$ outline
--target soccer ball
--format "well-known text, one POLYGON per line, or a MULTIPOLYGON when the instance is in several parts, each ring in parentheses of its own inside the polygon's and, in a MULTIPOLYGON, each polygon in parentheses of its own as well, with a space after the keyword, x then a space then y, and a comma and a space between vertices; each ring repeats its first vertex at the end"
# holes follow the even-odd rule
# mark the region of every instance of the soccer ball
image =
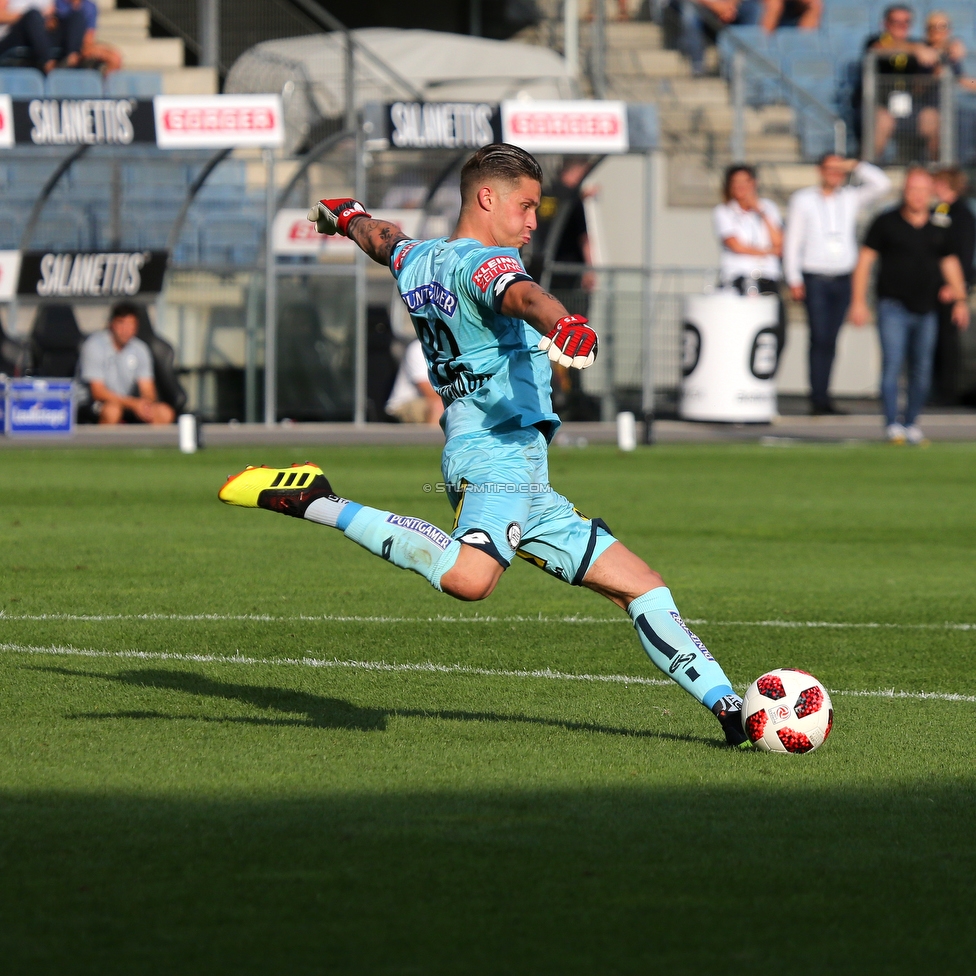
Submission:
POLYGON ((826 689, 813 675, 799 669, 785 668, 771 671, 761 676, 748 689, 742 702, 743 729, 755 747, 763 751, 785 753, 804 753, 812 751, 822 745, 830 733, 833 720, 832 704, 826 689))

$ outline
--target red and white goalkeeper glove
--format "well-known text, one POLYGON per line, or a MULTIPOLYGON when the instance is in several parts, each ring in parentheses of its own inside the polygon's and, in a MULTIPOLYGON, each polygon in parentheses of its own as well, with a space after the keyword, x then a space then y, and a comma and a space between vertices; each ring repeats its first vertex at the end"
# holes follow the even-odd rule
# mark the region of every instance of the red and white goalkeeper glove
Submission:
POLYGON ((351 221, 358 216, 371 217, 361 202, 349 198, 323 199, 311 208, 307 216, 308 220, 316 224, 317 231, 322 234, 348 236, 348 228, 351 221))
POLYGON ((598 337, 584 316, 570 314, 559 319, 551 331, 539 341, 538 347, 542 350, 547 350, 549 359, 562 366, 583 369, 589 367, 594 362, 598 349, 598 337))

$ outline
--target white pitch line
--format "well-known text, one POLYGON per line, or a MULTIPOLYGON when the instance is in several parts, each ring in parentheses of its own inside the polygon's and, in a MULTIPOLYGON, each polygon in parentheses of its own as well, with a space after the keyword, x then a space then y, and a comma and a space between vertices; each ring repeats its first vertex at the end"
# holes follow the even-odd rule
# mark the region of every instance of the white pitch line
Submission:
MULTIPOLYGON (((547 669, 527 670, 481 668, 462 665, 442 665, 431 662, 401 663, 311 658, 258 658, 241 655, 188 654, 175 652, 118 651, 78 648, 62 645, 40 646, 0 643, 0 652, 28 655, 158 661, 174 661, 252 666, 330 668, 377 672, 447 674, 511 678, 530 678, 560 681, 665 687, 675 685, 671 680, 612 674, 574 674, 547 669)), ((865 690, 829 690, 830 695, 890 699, 933 700, 951 702, 976 703, 976 696, 953 693, 897 691, 893 689, 865 690)))
MULTIPOLYGON (((630 623, 629 618, 622 616, 607 618, 575 615, 567 616, 520 615, 502 616, 480 615, 473 616, 439 615, 424 617, 352 615, 300 615, 278 616, 267 614, 220 614, 216 613, 184 614, 147 613, 143 614, 80 614, 56 613, 11 615, 0 609, 0 621, 42 622, 47 621, 88 622, 141 621, 152 622, 246 622, 269 623, 322 622, 382 624, 452 623, 458 624, 529 623, 595 625, 630 623)), ((976 623, 929 623, 844 622, 771 620, 731 621, 688 618, 686 622, 696 626, 781 628, 786 629, 866 629, 976 631, 976 623)))

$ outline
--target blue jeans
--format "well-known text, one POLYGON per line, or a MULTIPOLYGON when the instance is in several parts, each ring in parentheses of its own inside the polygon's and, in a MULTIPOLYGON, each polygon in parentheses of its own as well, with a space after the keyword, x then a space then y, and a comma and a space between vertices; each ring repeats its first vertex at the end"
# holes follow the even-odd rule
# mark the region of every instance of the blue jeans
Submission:
POLYGON ((816 408, 829 408, 829 380, 835 353, 837 337, 851 298, 851 275, 831 276, 803 273, 810 336, 809 367, 812 406, 816 408))
POLYGON ((882 375, 881 388, 886 424, 890 425, 899 422, 898 399, 898 385, 903 366, 908 361, 908 400, 904 415, 904 425, 909 426, 914 424, 927 399, 931 378, 933 356, 938 330, 938 312, 912 313, 898 299, 880 298, 877 307, 877 322, 882 351, 882 375))

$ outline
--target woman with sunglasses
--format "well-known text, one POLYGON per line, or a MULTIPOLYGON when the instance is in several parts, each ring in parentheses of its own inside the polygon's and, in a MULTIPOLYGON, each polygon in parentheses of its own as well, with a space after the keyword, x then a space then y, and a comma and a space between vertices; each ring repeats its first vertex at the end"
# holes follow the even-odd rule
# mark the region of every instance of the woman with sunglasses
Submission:
POLYGON ((952 35, 952 23, 947 13, 940 11, 932 11, 926 20, 925 35, 925 43, 939 55, 939 65, 934 72, 939 75, 945 69, 951 70, 957 77, 961 75, 963 63, 966 53, 966 49, 962 40, 952 35))

